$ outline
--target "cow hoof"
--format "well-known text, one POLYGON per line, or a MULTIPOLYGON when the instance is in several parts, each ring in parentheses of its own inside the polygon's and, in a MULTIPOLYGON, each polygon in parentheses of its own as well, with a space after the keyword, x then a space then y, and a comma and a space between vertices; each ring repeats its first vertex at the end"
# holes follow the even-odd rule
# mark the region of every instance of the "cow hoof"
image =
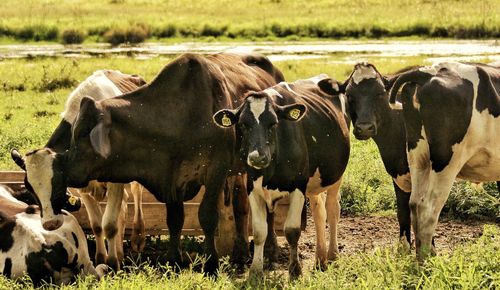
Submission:
POLYGON ((339 256, 339 252, 337 251, 331 251, 333 252, 329 252, 328 255, 328 261, 334 261, 338 260, 339 256))
POLYGON ((213 277, 217 276, 217 272, 219 265, 218 259, 216 258, 210 258, 212 257, 208 258, 204 265, 203 272, 204 270, 205 275, 213 277))
POLYGON ((111 271, 110 267, 109 267, 105 264, 98 264, 95 269, 96 269, 97 275, 99 279, 100 279, 105 275, 111 271))
POLYGON ((112 270, 116 271, 120 270, 120 265, 118 259, 114 257, 108 257, 106 263, 112 270))
POLYGON ((290 280, 294 280, 298 278, 302 275, 302 271, 301 267, 300 262, 297 261, 295 262, 290 263, 289 268, 289 274, 290 280))
POLYGON ((408 242, 405 237, 401 237, 399 242, 398 245, 398 252, 401 254, 410 254, 411 252, 411 246, 408 242))
POLYGON ((240 239, 238 238, 235 242, 233 246, 232 257, 232 263, 239 265, 245 265, 248 260, 250 256, 249 247, 248 242, 245 241, 245 239, 240 239))
POLYGON ((96 254, 95 259, 95 264, 99 265, 100 264, 105 264, 107 260, 107 255, 101 253, 97 253, 99 254, 96 254))
POLYGON ((328 267, 328 262, 324 260, 320 261, 322 260, 316 260, 315 263, 315 269, 321 271, 326 271, 328 267))
POLYGON ((182 255, 180 250, 171 250, 167 255, 167 264, 175 270, 180 270, 183 264, 183 260, 182 255))
POLYGON ((264 275, 263 269, 258 269, 254 267, 251 267, 249 272, 249 276, 248 279, 251 280, 261 280, 264 275))
POLYGON ((145 247, 145 238, 143 235, 135 234, 133 233, 131 237, 131 246, 133 251, 138 253, 143 251, 145 247))

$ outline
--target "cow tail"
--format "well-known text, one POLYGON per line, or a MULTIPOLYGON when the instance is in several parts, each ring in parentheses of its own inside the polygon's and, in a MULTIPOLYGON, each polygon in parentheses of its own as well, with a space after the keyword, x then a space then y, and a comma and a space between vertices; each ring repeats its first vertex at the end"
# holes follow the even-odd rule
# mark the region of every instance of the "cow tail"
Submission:
POLYGON ((394 109, 402 109, 402 104, 396 101, 396 97, 401 87, 406 83, 410 82, 421 86, 423 85, 435 75, 422 71, 419 69, 400 74, 392 86, 390 93, 389 105, 394 109))

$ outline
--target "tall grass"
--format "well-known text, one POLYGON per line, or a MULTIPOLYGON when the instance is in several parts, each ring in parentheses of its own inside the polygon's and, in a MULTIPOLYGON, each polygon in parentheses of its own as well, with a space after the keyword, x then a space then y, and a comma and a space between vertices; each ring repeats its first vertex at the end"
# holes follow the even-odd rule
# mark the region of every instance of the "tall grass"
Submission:
POLYGON ((259 38, 269 39, 290 37, 299 38, 303 37, 324 38, 365 37, 371 38, 409 36, 467 38, 500 38, 500 7, 497 0, 464 1, 450 0, 418 0, 414 1, 382 0, 339 0, 335 1, 323 0, 312 1, 290 0, 285 1, 257 0, 246 1, 214 0, 201 1, 181 0, 163 1, 159 0, 129 1, 100 1, 94 0, 52 1, 6 0, 0 3, 0 35, 22 40, 36 40, 53 41, 57 39, 58 32, 77 27, 87 35, 101 41, 106 40, 103 34, 124 31, 132 31, 139 26, 151 32, 147 37, 161 38, 170 37, 196 38, 201 37, 214 37, 252 39, 259 38))

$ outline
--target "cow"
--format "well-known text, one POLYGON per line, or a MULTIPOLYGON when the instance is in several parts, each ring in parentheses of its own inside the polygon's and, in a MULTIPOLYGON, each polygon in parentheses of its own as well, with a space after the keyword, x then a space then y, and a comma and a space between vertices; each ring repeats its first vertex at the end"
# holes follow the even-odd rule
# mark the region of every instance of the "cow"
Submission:
MULTIPOLYGON (((375 141, 385 168, 387 172, 392 178, 397 202, 397 216, 399 224, 399 240, 408 246, 411 244, 411 225, 409 203, 411 188, 410 172, 406 155, 406 138, 404 125, 401 112, 392 110, 388 103, 388 92, 392 84, 399 74, 405 71, 413 69, 415 67, 408 67, 392 75, 383 75, 379 73, 375 66, 369 63, 363 62, 355 65, 353 71, 343 83, 324 84, 326 90, 330 90, 332 94, 345 94, 348 104, 348 110, 353 126, 353 134, 359 140, 367 140, 371 138, 375 141)), ((409 85, 404 91, 405 93, 412 88, 409 85)))
MULTIPOLYGON (((283 75, 266 57, 259 55, 241 55, 225 53, 207 55, 183 54, 164 67, 152 82, 121 96, 100 101, 84 97, 81 102, 78 116, 72 127, 71 145, 66 152, 55 152, 48 147, 26 154, 27 183, 31 184, 42 205, 42 220, 44 228, 53 229, 61 224, 60 202, 67 187, 85 187, 90 180, 121 183, 135 181, 143 185, 160 201, 167 204, 167 224, 170 235, 170 240, 167 258, 172 265, 181 265, 180 237, 184 219, 184 201, 193 198, 204 185, 205 193, 199 208, 199 220, 205 235, 205 253, 208 257, 203 267, 207 274, 215 274, 218 264, 218 255, 215 247, 214 236, 218 221, 217 202, 228 175, 235 175, 239 173, 234 157, 235 130, 220 131, 212 121, 212 115, 220 109, 240 105, 243 94, 250 90, 260 90, 271 86, 283 80, 283 75)), ((107 223, 103 228, 107 237, 112 238, 116 235, 116 226, 107 223)), ((115 192, 114 199, 121 200, 121 192, 115 192)))
POLYGON ((345 105, 340 98, 334 98, 320 89, 319 82, 332 82, 325 74, 310 79, 287 83, 283 82, 270 88, 257 92, 250 92, 246 95, 244 103, 235 109, 223 109, 213 115, 214 122, 224 129, 236 126, 240 159, 245 163, 248 176, 247 184, 252 215, 252 224, 254 240, 254 255, 250 270, 250 276, 261 276, 263 269, 263 250, 267 232, 266 216, 268 212, 273 212, 278 201, 285 196, 289 196, 290 204, 284 226, 285 236, 290 246, 289 269, 290 278, 295 278, 301 275, 301 267, 298 255, 297 245, 300 236, 301 216, 306 194, 310 199, 317 232, 316 260, 321 265, 325 265, 328 259, 333 259, 338 255, 337 236, 337 226, 340 215, 339 192, 342 176, 347 166, 350 150, 348 120, 342 109, 345 105), (325 228, 327 218, 330 230, 330 242, 328 253, 326 251, 325 228), (326 200, 321 193, 327 191, 326 200))
POLYGON ((500 68, 476 63, 444 62, 429 66, 417 68, 399 75, 390 91, 390 106, 396 109, 402 109, 406 133, 406 141, 412 192, 409 203, 413 228, 415 234, 417 255, 420 261, 435 251, 430 245, 440 213, 448 197, 455 178, 476 182, 498 181, 500 177, 500 144, 497 139, 500 134, 500 68), (396 102, 396 96, 401 87, 408 83, 418 85, 414 93, 403 97, 401 103, 396 102))
POLYGON ((74 280, 77 274, 84 276, 92 275, 99 278, 107 272, 107 267, 102 264, 94 267, 90 259, 87 246, 87 241, 84 233, 75 217, 63 210, 62 214, 64 222, 62 226, 54 231, 48 231, 42 228, 39 208, 33 205, 29 205, 14 198, 11 189, 0 185, 0 269, 7 278, 17 279, 27 274, 34 284, 38 285, 44 282, 52 282, 56 284, 67 284, 74 280))
MULTIPOLYGON (((124 184, 118 184, 114 185, 92 181, 85 187, 77 190, 85 206, 96 242, 96 255, 95 259, 97 263, 107 263, 114 268, 118 268, 123 258, 123 239, 125 227, 127 208, 128 193, 126 192, 122 195, 123 199, 116 199, 114 194, 107 193, 110 191, 124 191, 124 184), (104 224, 117 224, 118 239, 108 237, 109 257, 105 243, 102 229, 104 224), (103 217, 99 203, 107 196, 109 196, 103 217)), ((45 146, 57 152, 64 152, 69 149, 71 138, 72 125, 77 117, 79 106, 83 97, 89 97, 97 101, 111 98, 136 89, 146 83, 142 78, 136 75, 129 75, 113 70, 98 70, 88 77, 69 95, 65 105, 65 111, 61 114, 62 119, 45 146)), ((133 250, 141 252, 145 245, 144 224, 142 206, 142 186, 135 182, 126 186, 133 195, 135 212, 131 240, 133 250)), ((20 154, 15 150, 11 152, 13 160, 19 160, 15 163, 22 163, 20 154)))

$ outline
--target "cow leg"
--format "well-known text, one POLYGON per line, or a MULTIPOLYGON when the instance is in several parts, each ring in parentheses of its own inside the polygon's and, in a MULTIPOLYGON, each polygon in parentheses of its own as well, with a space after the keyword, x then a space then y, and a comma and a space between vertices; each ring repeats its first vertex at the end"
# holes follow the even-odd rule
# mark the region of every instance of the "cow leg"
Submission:
POLYGON ((166 203, 167 213, 167 225, 169 230, 169 234, 170 238, 167 256, 167 260, 172 267, 181 267, 182 263, 182 257, 180 245, 180 240, 185 217, 184 212, 184 205, 182 201, 178 202, 170 202, 166 203))
POLYGON ((302 211, 304 204, 305 199, 304 195, 300 190, 296 189, 289 195, 290 201, 290 206, 288 211, 286 220, 284 226, 284 230, 287 241, 290 246, 289 269, 289 273, 290 279, 294 279, 298 277, 302 274, 301 265, 299 260, 298 251, 298 243, 301 233, 301 217, 302 211))
POLYGON ((267 238, 268 230, 266 218, 267 212, 267 206, 263 198, 258 194, 252 191, 249 196, 250 207, 252 215, 252 226, 253 234, 254 250, 252 262, 250 269, 250 277, 259 277, 263 275, 264 244, 267 238))
POLYGON ((120 239, 117 226, 119 217, 122 207, 123 198, 124 194, 124 185, 119 183, 108 183, 107 202, 105 212, 103 218, 103 223, 104 233, 108 242, 108 256, 107 263, 112 269, 119 270, 120 266, 118 256, 118 250, 116 246, 116 239, 120 239))
POLYGON ((126 225, 127 215, 127 201, 128 197, 125 193, 123 201, 122 202, 121 209, 118 217, 117 224, 117 233, 115 241, 115 245, 116 249, 118 262, 120 263, 123 261, 124 255, 123 243, 126 225))
POLYGON ((325 198, 322 193, 310 194, 308 195, 310 202, 311 209, 315 225, 316 235, 316 265, 321 269, 326 269, 327 265, 327 259, 326 238, 325 234, 326 226, 326 221, 325 198))
POLYGON ((415 219, 414 224, 416 243, 416 247, 417 255, 420 261, 426 258, 434 250, 432 246, 432 239, 438 221, 439 215, 449 195, 452 186, 458 171, 448 167, 444 170, 438 173, 430 169, 428 176, 428 187, 423 187, 416 183, 415 191, 412 187, 412 194, 410 198, 410 206, 412 213, 412 220, 415 219))
POLYGON ((219 219, 218 202, 219 197, 223 190, 226 178, 226 176, 223 175, 219 176, 210 176, 206 179, 212 181, 206 185, 206 191, 199 208, 198 217, 205 236, 204 251, 208 258, 204 266, 204 273, 211 275, 215 275, 219 265, 218 254, 215 245, 215 232, 217 228, 219 219))
POLYGON ((242 177, 238 176, 235 184, 235 188, 233 192, 233 209, 235 220, 236 232, 236 236, 233 248, 233 252, 232 257, 233 263, 243 266, 246 262, 249 256, 248 227, 249 210, 249 206, 248 195, 242 177))
POLYGON ((131 192, 133 196, 134 202, 134 216, 132 233, 131 240, 131 246, 133 251, 138 252, 143 252, 145 245, 145 224, 143 216, 142 202, 143 186, 136 182, 131 182, 131 192))
POLYGON ((399 188, 399 187, 394 181, 393 183, 396 195, 397 207, 397 216, 399 224, 400 229, 399 238, 400 242, 407 248, 409 249, 411 244, 411 223, 409 203, 410 196, 410 192, 405 192, 399 188))
POLYGON ((340 218, 340 186, 343 179, 339 179, 339 180, 327 189, 326 206, 328 224, 329 224, 330 237, 328 253, 328 260, 335 260, 339 257, 339 252, 337 238, 338 225, 340 218))
POLYGON ((269 269, 275 268, 278 261, 279 247, 277 241, 277 236, 274 227, 274 212, 268 212, 266 221, 267 223, 267 235, 264 250, 264 254, 268 261, 269 265, 269 269))
POLYGON ((98 202, 87 192, 83 190, 79 190, 79 194, 85 206, 89 219, 90 223, 95 239, 96 243, 96 247, 95 260, 96 264, 102 264, 106 262, 107 256, 107 252, 102 229, 102 212, 98 202))

